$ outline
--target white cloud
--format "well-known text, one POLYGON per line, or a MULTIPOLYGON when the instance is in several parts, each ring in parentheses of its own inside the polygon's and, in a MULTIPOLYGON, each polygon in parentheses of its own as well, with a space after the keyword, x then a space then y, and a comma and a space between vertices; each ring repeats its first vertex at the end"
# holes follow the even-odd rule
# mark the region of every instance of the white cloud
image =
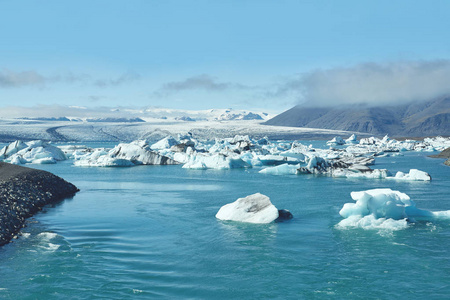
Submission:
POLYGON ((291 95, 297 97, 299 101, 308 105, 319 106, 326 106, 360 104, 375 105, 398 104, 414 101, 427 100, 450 93, 450 60, 437 60, 435 61, 410 61, 387 63, 365 63, 350 67, 344 67, 321 70, 315 70, 300 75, 296 78, 288 81, 278 87, 275 92, 270 93, 272 97, 285 97, 291 95))

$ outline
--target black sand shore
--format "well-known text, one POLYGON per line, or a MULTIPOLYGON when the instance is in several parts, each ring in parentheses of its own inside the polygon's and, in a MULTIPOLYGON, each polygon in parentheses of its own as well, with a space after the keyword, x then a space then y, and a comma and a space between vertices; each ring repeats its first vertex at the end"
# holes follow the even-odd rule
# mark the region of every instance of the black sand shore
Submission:
POLYGON ((24 227, 26 218, 30 217, 40 210, 47 204, 55 203, 64 199, 72 196, 79 191, 77 187, 61 178, 48 172, 9 164, 0 162, 0 246, 7 243, 24 227))

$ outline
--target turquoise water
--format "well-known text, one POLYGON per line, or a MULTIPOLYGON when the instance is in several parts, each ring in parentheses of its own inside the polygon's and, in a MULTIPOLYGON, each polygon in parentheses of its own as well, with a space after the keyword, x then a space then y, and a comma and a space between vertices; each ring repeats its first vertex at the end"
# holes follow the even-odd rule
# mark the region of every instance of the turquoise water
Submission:
POLYGON ((65 162, 55 165, 36 165, 32 166, 50 171, 77 185, 82 190, 75 197, 48 208, 29 221, 22 237, 0 249, 0 297, 10 299, 107 299, 152 298, 229 299, 395 299, 402 297, 436 299, 447 298, 450 291, 450 221, 418 222, 407 229, 394 232, 362 229, 340 230, 334 227, 341 219, 338 213, 344 203, 351 202, 350 191, 387 187, 409 194, 419 208, 434 210, 450 210, 449 186, 450 168, 443 165, 443 160, 426 158, 430 153, 408 153, 404 156, 378 158, 376 168, 387 168, 392 171, 408 171, 411 167, 426 171, 433 177, 433 182, 399 182, 387 180, 347 179, 318 176, 273 176, 258 173, 259 169, 219 171, 215 170, 189 170, 176 166, 142 166, 130 168, 79 168, 65 162), (266 194, 279 209, 289 209, 295 217, 289 222, 260 225, 218 221, 214 216, 222 205, 256 192, 266 194))

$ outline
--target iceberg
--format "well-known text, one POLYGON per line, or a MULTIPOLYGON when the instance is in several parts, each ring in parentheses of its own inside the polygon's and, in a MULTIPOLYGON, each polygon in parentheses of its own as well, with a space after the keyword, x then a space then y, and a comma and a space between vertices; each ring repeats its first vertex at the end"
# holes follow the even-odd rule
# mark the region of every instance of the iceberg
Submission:
POLYGON ((395 177, 388 177, 388 179, 404 180, 415 181, 431 181, 431 177, 428 173, 416 169, 412 169, 406 174, 400 171, 396 173, 395 177))
POLYGON ((345 178, 356 178, 377 179, 382 179, 387 178, 390 174, 388 170, 384 169, 373 169, 375 170, 370 169, 367 171, 360 171, 356 169, 352 168, 348 168, 350 169, 337 169, 332 171, 332 177, 345 178))
POLYGON ((417 208, 415 203, 410 198, 407 194, 387 188, 383 189, 376 189, 354 192, 351 193, 351 197, 357 203, 346 203, 339 213, 344 219, 335 226, 341 229, 351 228, 374 229, 381 229, 398 230, 407 228, 411 222, 416 222, 416 220, 424 220, 431 221, 437 218, 450 218, 450 211, 446 211, 434 212, 417 208))
POLYGON ((170 149, 171 147, 176 145, 180 143, 171 136, 168 136, 164 138, 153 144, 150 148, 153 150, 157 150, 170 149))
POLYGON ((286 163, 281 165, 272 167, 268 167, 259 171, 259 173, 265 174, 276 175, 293 175, 297 174, 297 169, 300 168, 300 164, 296 165, 291 165, 286 163))
POLYGON ((63 151, 57 147, 51 145, 47 142, 39 140, 35 141, 32 141, 25 143, 21 141, 16 141, 5 147, 0 151, 0 159, 13 164, 25 164, 29 163, 38 164, 53 164, 59 161, 67 160, 67 158, 63 151))
POLYGON ((80 157, 81 158, 73 163, 77 166, 87 166, 110 167, 124 167, 138 165, 170 165, 179 164, 177 161, 157 153, 151 150, 149 145, 144 141, 140 141, 134 141, 128 144, 119 144, 114 148, 107 152, 103 149, 97 149, 93 152, 80 157))
POLYGON ((271 203, 270 198, 257 192, 256 194, 250 195, 244 198, 240 198, 233 202, 225 205, 221 207, 216 215, 217 219, 252 223, 262 223, 260 224, 270 223, 276 220, 279 216, 278 209, 271 203))
POLYGON ((17 141, 13 142, 7 146, 3 147, 0 151, 0 160, 5 159, 23 149, 28 147, 29 146, 22 141, 20 140, 17 141))
POLYGON ((355 134, 352 134, 349 138, 345 140, 345 143, 348 144, 358 144, 357 137, 355 134))
POLYGON ((345 142, 341 137, 337 136, 335 137, 331 140, 326 143, 328 145, 344 145, 345 143, 345 142))
POLYGON ((197 153, 197 155, 190 156, 189 161, 182 167, 188 169, 221 169, 244 168, 248 168, 252 166, 247 163, 240 158, 235 158, 220 154, 207 155, 205 154, 197 153))
POLYGON ((278 165, 287 163, 292 164, 298 164, 301 158, 297 158, 279 155, 256 155, 254 159, 261 163, 261 165, 278 165))

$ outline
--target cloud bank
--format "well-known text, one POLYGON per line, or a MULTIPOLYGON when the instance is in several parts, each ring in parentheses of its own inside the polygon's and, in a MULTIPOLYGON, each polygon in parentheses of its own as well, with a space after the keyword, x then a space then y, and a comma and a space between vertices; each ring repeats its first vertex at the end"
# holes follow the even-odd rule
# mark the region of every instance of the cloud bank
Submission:
POLYGON ((76 118, 97 117, 136 117, 133 108, 129 107, 91 107, 75 106, 53 105, 36 105, 38 106, 28 107, 12 106, 2 107, 0 111, 0 118, 18 118, 27 117, 31 118, 38 117, 72 117, 76 118))
POLYGON ((73 84, 79 83, 93 85, 101 88, 118 86, 130 82, 140 79, 140 75, 133 72, 127 72, 120 75, 115 78, 103 79, 97 79, 87 74, 81 74, 67 73, 49 76, 44 75, 32 70, 28 71, 16 71, 5 69, 7 70, 0 70, 0 88, 18 88, 28 86, 37 86, 42 87, 48 84, 60 83, 73 84))
POLYGON ((103 87, 118 86, 126 83, 135 81, 141 78, 141 77, 138 73, 132 72, 127 72, 115 78, 105 79, 98 79, 94 81, 94 85, 98 86, 99 87, 103 87))
POLYGON ((251 87, 243 85, 238 83, 222 82, 211 76, 206 74, 194 76, 181 81, 177 81, 169 82, 163 85, 156 93, 165 95, 184 91, 193 90, 200 90, 212 92, 218 92, 230 90, 237 90, 250 89, 251 87))
POLYGON ((443 95, 450 94, 450 60, 437 60, 432 61, 397 62, 393 63, 365 63, 350 67, 344 67, 321 70, 315 70, 300 75, 296 78, 286 81, 277 87, 275 91, 269 94, 273 97, 284 97, 288 96, 297 97, 299 103, 310 106, 328 106, 364 104, 372 106, 401 104, 414 101, 429 100, 443 95))
POLYGON ((42 85, 46 82, 46 78, 40 74, 34 71, 30 71, 16 72, 9 70, 0 71, 0 87, 5 88, 9 88, 25 86, 34 85, 42 85))

